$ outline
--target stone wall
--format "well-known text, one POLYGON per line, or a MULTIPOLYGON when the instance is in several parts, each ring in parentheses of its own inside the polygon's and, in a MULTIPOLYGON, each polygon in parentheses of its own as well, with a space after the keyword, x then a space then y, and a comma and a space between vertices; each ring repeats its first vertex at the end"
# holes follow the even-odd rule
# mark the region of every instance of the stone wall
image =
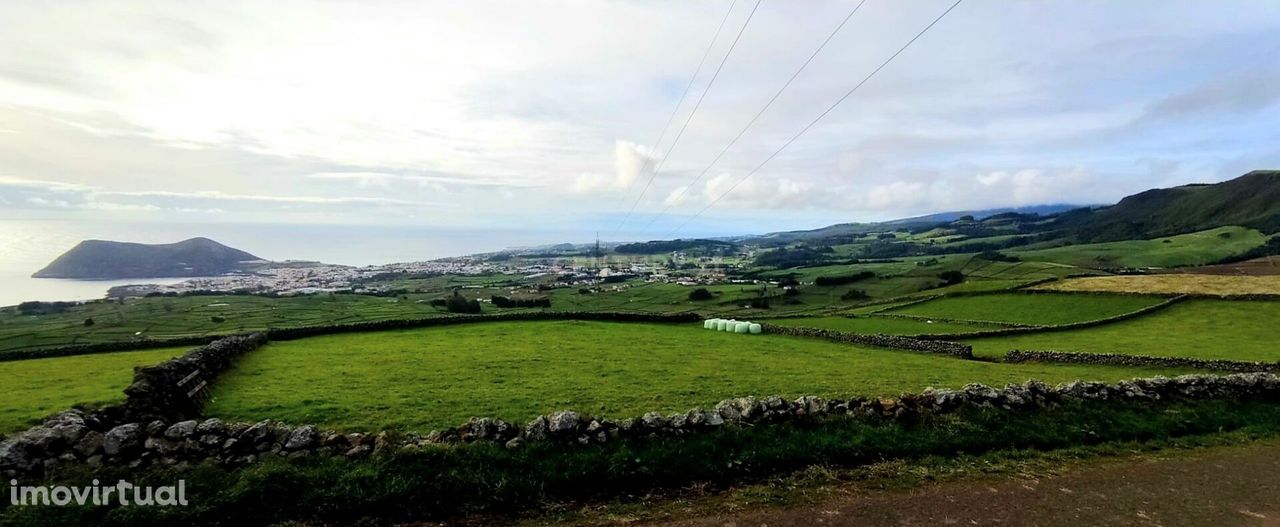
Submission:
POLYGON ((126 401, 123 408, 127 419, 138 421, 157 419, 185 419, 199 416, 208 390, 219 375, 231 366, 235 359, 268 343, 265 334, 258 333, 245 336, 228 337, 194 349, 179 357, 151 366, 135 368, 133 383, 125 389, 126 401))
MULTIPOLYGON (((695 313, 660 314, 656 313, 535 311, 533 312, 499 313, 483 315, 452 315, 414 319, 401 319, 291 328, 276 328, 263 331, 270 340, 288 340, 313 336, 340 333, 414 328, 495 321, 572 320, 666 323, 688 323, 703 320, 695 313)), ((113 352, 207 344, 225 338, 239 335, 219 335, 215 336, 183 337, 160 339, 148 339, 61 346, 0 352, 0 362, 7 361, 113 352)))
MULTIPOLYGON (((1158 303, 1133 311, 1100 319, 1064 324, 1005 328, 964 333, 942 334, 930 334, 912 335, 913 338, 928 340, 942 340, 965 339, 1033 333, 1040 333, 1056 331, 1063 331, 1098 326, 1142 316, 1168 307, 1176 303, 1188 299, 1188 295, 1179 295, 1158 303)), ((1025 290, 1022 294, 1058 294, 1056 293, 1033 293, 1025 290)))
POLYGON ((630 419, 601 419, 569 410, 538 417, 524 426, 492 418, 473 418, 455 428, 423 435, 363 434, 337 434, 308 425, 291 426, 270 421, 255 423, 225 423, 217 419, 130 421, 118 413, 71 410, 52 416, 45 423, 0 442, 0 473, 5 477, 46 476, 63 464, 130 466, 186 466, 209 463, 237 466, 272 457, 342 456, 359 459, 382 451, 490 441, 516 449, 528 443, 555 442, 586 445, 628 438, 675 437, 716 430, 721 427, 835 418, 914 421, 928 415, 946 414, 970 408, 995 408, 1011 411, 1035 411, 1067 401, 1116 401, 1148 404, 1155 401, 1219 399, 1280 401, 1280 377, 1270 373, 1245 373, 1228 375, 1191 375, 1128 380, 1115 383, 1077 381, 1051 386, 1036 380, 997 388, 972 383, 959 390, 931 389, 895 398, 826 399, 810 396, 790 400, 779 397, 726 399, 709 409, 699 408, 667 415, 654 412, 630 419))
POLYGON ((1041 350, 1010 350, 1005 355, 1004 362, 1040 362, 1158 367, 1187 368, 1239 372, 1280 372, 1280 362, 1261 362, 1188 358, 1182 357, 1166 357, 1139 355, 1041 350))
POLYGON ((973 358, 972 347, 961 343, 938 340, 926 340, 918 338, 877 334, 862 334, 815 328, 782 326, 762 324, 763 333, 826 339, 832 341, 931 353, 944 354, 969 359, 973 358))

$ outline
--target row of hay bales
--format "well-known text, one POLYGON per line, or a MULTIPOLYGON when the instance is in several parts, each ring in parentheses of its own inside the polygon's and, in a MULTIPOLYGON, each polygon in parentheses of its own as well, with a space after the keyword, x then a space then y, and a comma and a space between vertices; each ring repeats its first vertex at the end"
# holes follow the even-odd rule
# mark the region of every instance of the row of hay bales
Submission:
POLYGON ((758 334, 762 332, 762 326, 757 323, 753 323, 745 321, 739 321, 732 319, 720 319, 709 319, 704 321, 704 329, 709 329, 733 333, 746 334, 758 334))

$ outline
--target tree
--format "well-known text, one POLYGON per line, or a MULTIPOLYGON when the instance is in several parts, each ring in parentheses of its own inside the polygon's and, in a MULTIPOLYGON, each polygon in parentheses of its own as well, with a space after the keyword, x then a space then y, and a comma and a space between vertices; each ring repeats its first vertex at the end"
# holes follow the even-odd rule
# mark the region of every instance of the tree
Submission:
POLYGON ((960 283, 964 280, 964 275, 959 270, 952 270, 948 271, 944 271, 937 276, 943 281, 940 287, 948 286, 960 283))
POLYGON ((689 300, 694 301, 700 301, 712 299, 714 296, 708 289, 704 288, 697 288, 690 292, 688 296, 689 300))
POLYGON ((469 300, 463 297, 455 290, 453 295, 447 299, 445 307, 450 313, 473 314, 479 314, 482 310, 478 300, 472 299, 469 300))

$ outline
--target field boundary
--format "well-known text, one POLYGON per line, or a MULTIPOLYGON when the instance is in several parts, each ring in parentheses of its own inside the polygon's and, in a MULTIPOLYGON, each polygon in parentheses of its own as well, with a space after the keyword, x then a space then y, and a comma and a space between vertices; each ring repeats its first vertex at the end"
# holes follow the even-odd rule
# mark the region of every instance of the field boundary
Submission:
POLYGON ((257 331, 160 339, 146 339, 35 348, 0 352, 0 362, 141 350, 194 345, 201 346, 230 337, 241 337, 259 333, 265 334, 269 340, 291 340, 313 336, 357 332, 420 328, 459 324, 508 321, 575 320, 610 322, 687 323, 702 321, 702 316, 692 312, 677 313, 603 312, 537 311, 535 312, 501 313, 482 315, 451 315, 411 319, 396 319, 327 325, 274 328, 257 331))
POLYGON ((764 333, 810 338, 818 338, 843 343, 859 344, 885 348, 949 355, 970 360, 974 359, 971 346, 956 342, 941 340, 926 340, 912 337, 878 334, 865 334, 796 326, 780 326, 768 324, 761 324, 764 333))
POLYGON ((1111 353, 1100 353, 1048 350, 1011 350, 1006 353, 1004 361, 1014 363, 1033 362, 1107 365, 1136 366, 1177 367, 1246 373, 1253 372, 1280 372, 1280 362, 1243 361, 1222 359, 1202 359, 1182 357, 1168 357, 1111 353))
POLYGON ((256 423, 225 423, 217 419, 178 421, 131 421, 122 412, 68 410, 50 417, 42 424, 0 442, 0 473, 7 477, 46 474, 68 466, 171 466, 179 463, 245 466, 270 458, 344 457, 350 459, 366 458, 376 453, 416 451, 427 446, 490 443, 516 450, 530 444, 560 444, 569 448, 652 438, 681 438, 731 427, 742 428, 769 423, 800 425, 807 422, 831 422, 836 419, 913 425, 935 416, 989 410, 1031 415, 1066 403, 1101 405, 1109 402, 1144 407, 1158 402, 1223 400, 1234 401, 1273 401, 1280 397, 1280 375, 1259 372, 1224 375, 1191 375, 1124 380, 1114 383, 1074 381, 1053 386, 1034 380, 998 388, 972 383, 958 390, 932 388, 891 398, 826 399, 807 395, 791 400, 776 395, 760 399, 750 396, 722 400, 712 409, 697 408, 665 416, 655 411, 636 418, 618 419, 599 418, 569 410, 536 417, 523 427, 497 418, 472 418, 457 427, 427 434, 339 434, 307 425, 292 426, 267 420, 256 423))
POLYGON ((1167 299, 1161 302, 1129 312, 1099 319, 1065 324, 1040 326, 1036 327, 1012 328, 966 333, 910 335, 914 338, 925 340, 946 340, 979 338, 1034 333, 1042 333, 1087 328, 1118 322, 1146 315, 1150 313, 1164 309, 1172 305, 1187 299, 1188 295, 1179 295, 1167 299))
POLYGON ((921 315, 900 314, 883 312, 877 312, 867 315, 871 317, 890 318, 907 320, 928 321, 936 321, 949 323, 968 324, 978 326, 992 326, 1009 329, 1042 329, 1050 326, 1045 325, 1024 324, 1007 322, 970 319, 958 319, 943 317, 932 317, 921 315))

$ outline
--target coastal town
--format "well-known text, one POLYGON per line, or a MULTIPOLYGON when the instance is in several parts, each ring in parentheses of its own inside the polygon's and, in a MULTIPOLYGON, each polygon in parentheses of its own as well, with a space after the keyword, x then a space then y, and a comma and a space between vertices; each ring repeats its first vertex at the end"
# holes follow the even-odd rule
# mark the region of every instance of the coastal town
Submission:
POLYGON ((220 276, 192 278, 178 283, 125 285, 111 288, 106 296, 114 298, 214 293, 227 293, 287 296, 340 292, 363 294, 383 294, 394 290, 386 283, 396 278, 441 275, 477 276, 494 275, 518 276, 529 279, 554 275, 553 286, 595 286, 622 278, 641 278, 647 281, 693 286, 728 282, 725 271, 732 267, 719 258, 692 258, 678 251, 657 259, 611 259, 556 257, 526 257, 522 256, 495 258, 492 254, 474 255, 427 261, 395 263, 360 267, 296 261, 270 262, 251 271, 235 272, 220 276))

